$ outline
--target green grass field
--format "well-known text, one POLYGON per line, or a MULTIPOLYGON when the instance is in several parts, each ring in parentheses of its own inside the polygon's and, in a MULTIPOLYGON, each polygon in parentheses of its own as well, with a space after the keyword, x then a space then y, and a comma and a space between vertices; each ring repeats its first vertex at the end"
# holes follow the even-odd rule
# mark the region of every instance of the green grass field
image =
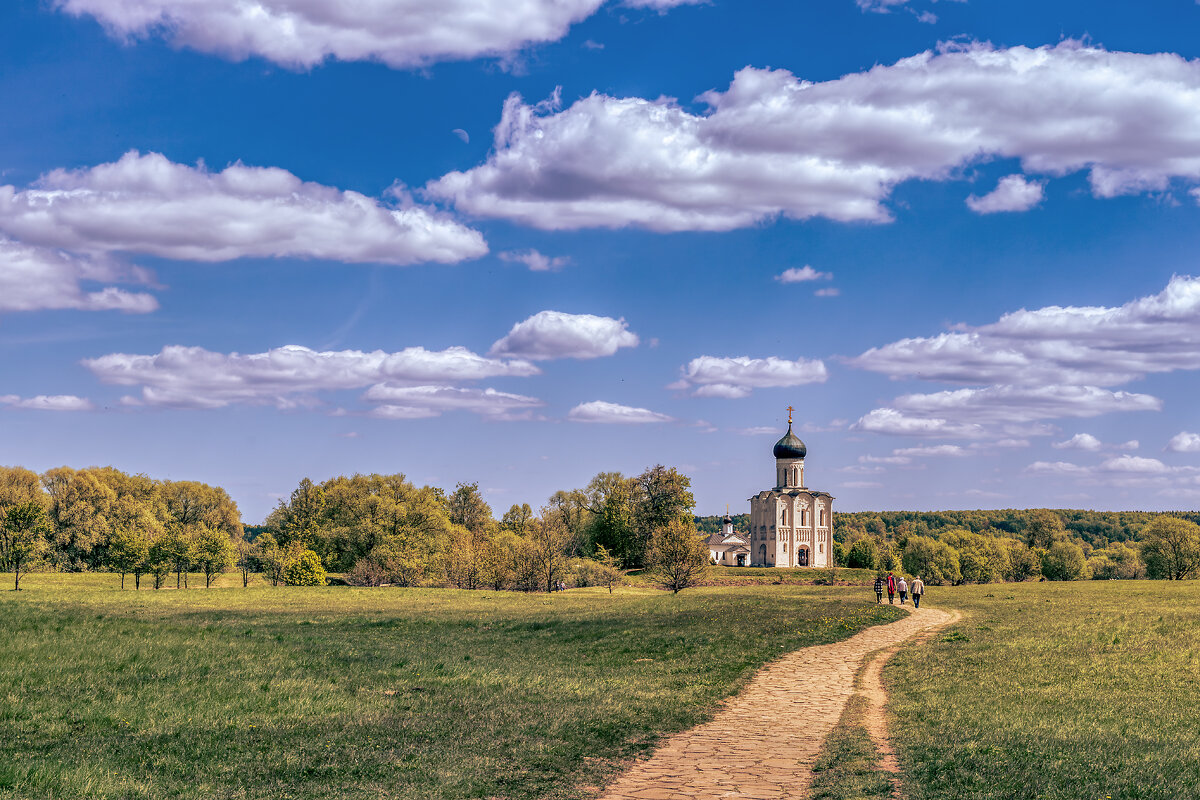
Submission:
POLYGON ((610 595, 600 588, 548 595, 440 590, 240 588, 239 576, 222 575, 220 589, 118 591, 112 575, 61 576, 34 574, 23 579, 23 592, 0 592, 0 798, 568 798, 588 796, 629 759, 645 752, 662 736, 699 723, 762 664, 790 649, 839 639, 897 615, 857 589, 789 586, 696 589, 677 595, 636 587, 610 595))
POLYGON ((1200 608, 1197 582, 1106 581, 1100 582, 1008 584, 933 589, 926 602, 961 610, 965 618, 928 644, 903 650, 885 669, 885 682, 890 688, 902 769, 906 776, 905 798, 1016 799, 1172 800, 1200 797, 1200 608))

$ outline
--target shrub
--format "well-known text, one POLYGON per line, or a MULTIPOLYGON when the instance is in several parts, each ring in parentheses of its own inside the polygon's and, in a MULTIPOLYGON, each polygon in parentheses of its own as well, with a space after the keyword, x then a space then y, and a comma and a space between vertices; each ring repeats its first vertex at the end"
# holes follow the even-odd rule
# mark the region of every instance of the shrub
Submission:
POLYGON ((1054 543, 1046 552, 1042 559, 1042 573, 1048 580, 1076 580, 1084 576, 1086 568, 1086 562, 1082 548, 1073 542, 1061 540, 1054 543))
POLYGON ((874 570, 880 567, 878 551, 872 539, 864 537, 855 542, 850 548, 846 555, 846 566, 853 568, 874 570))
POLYGON ((284 570, 285 583, 290 586, 322 586, 326 584, 327 575, 318 555, 311 550, 305 550, 287 564, 284 570))
POLYGON ((651 539, 649 555, 650 568, 648 572, 658 585, 675 593, 694 585, 703 577, 708 568, 709 552, 703 536, 697 532, 692 522, 676 520, 655 531, 651 539))

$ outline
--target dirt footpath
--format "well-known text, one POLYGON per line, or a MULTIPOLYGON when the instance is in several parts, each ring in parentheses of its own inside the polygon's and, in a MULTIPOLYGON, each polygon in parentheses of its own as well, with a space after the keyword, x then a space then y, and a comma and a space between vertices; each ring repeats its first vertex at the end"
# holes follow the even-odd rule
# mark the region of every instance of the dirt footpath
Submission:
POLYGON ((728 700, 712 721, 671 737, 649 759, 639 762, 609 786, 601 800, 690 800, 694 798, 748 798, 752 800, 807 797, 812 767, 828 734, 835 727, 849 698, 855 693, 854 678, 869 655, 950 623, 955 618, 949 613, 926 606, 891 624, 872 627, 842 642, 797 650, 764 667, 740 694, 728 700))

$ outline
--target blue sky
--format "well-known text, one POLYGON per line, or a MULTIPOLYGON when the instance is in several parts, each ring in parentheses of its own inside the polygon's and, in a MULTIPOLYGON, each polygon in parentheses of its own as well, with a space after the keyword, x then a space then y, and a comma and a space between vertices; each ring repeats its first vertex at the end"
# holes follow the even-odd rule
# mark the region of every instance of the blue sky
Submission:
POLYGON ((583 484, 596 472, 672 464, 691 474, 700 514, 739 509, 774 476, 769 451, 792 404, 809 451, 808 483, 836 495, 840 509, 1019 507, 1194 508, 1200 492, 1200 263, 1200 6, 1191 0, 1129 5, 1097 2, 645 0, 380 0, 365 12, 331 0, 259 0, 257 17, 232 0, 13 0, 0 10, 0 463, 39 468, 96 465, 225 485, 254 523, 301 479, 377 470, 443 486, 477 480, 496 511, 583 484))

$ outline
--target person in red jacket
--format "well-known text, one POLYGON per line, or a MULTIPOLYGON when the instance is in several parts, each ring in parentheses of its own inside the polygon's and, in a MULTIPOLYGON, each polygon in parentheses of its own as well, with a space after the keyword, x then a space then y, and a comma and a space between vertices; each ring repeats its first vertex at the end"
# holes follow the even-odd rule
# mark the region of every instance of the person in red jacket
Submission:
POLYGON ((887 591, 889 600, 889 604, 894 604, 895 594, 897 585, 895 576, 890 570, 887 577, 887 591))

